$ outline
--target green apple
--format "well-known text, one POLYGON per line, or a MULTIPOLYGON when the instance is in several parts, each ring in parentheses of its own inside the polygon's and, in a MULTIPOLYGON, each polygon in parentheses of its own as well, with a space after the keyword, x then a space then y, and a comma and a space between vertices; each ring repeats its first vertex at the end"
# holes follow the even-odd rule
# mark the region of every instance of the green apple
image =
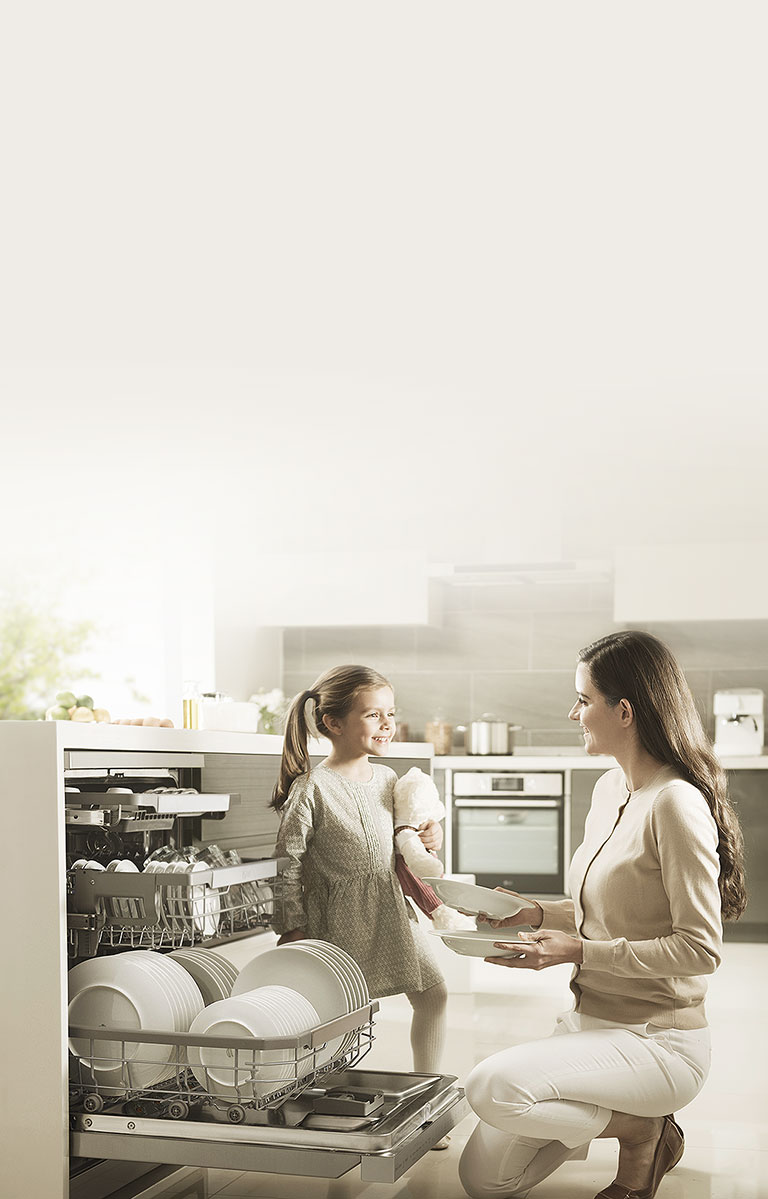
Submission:
POLYGON ((63 708, 68 709, 78 703, 73 692, 69 691, 61 691, 56 696, 57 705, 63 708))
POLYGON ((88 695, 84 695, 77 698, 75 702, 77 707, 84 707, 92 710, 94 707, 94 700, 88 695))
POLYGON ((45 714, 46 720, 69 720, 70 718, 68 709, 62 706, 55 705, 48 708, 45 714))

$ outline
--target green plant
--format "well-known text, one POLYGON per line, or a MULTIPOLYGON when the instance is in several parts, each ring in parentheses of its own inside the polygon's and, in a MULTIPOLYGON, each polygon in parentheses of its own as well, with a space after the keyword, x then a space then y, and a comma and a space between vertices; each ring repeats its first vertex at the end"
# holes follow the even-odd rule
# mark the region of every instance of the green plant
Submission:
POLYGON ((76 677, 79 683, 86 678, 98 678, 97 674, 77 664, 75 658, 85 647, 95 627, 88 621, 67 621, 58 616, 52 607, 37 607, 24 599, 3 596, 0 600, 0 719, 41 719, 54 694, 76 677))

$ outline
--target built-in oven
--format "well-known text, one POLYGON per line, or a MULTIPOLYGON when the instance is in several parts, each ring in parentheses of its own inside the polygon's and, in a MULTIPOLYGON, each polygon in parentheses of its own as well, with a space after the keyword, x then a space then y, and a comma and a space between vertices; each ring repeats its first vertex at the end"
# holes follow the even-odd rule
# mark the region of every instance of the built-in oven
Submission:
POLYGON ((569 800, 563 771, 529 771, 457 770, 449 772, 446 781, 447 806, 451 812, 450 860, 446 864, 450 873, 473 874, 479 885, 490 887, 502 886, 525 894, 562 896, 565 885, 565 867, 569 854, 569 800))

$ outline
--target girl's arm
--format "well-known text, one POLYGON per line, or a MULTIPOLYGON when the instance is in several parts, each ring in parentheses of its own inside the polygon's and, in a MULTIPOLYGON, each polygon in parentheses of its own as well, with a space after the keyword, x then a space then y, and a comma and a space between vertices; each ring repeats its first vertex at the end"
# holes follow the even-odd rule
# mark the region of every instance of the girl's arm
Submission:
POLYGON ((275 857, 287 859, 282 872, 282 886, 283 898, 282 911, 277 906, 271 922, 273 928, 281 937, 279 943, 305 936, 306 920, 302 885, 303 861, 313 836, 312 812, 307 795, 300 793, 288 798, 284 807, 275 848, 275 857))

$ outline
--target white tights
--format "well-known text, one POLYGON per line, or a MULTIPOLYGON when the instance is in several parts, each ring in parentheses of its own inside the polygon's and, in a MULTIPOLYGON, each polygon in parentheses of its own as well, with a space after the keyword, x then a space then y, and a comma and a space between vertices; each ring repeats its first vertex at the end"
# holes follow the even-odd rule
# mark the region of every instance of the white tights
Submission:
POLYGON ((410 1036, 415 1071, 419 1073, 439 1073, 446 1028, 447 989, 445 983, 441 982, 424 991, 406 994, 413 1009, 410 1036))
POLYGON ((499 1052, 476 1066, 465 1081, 466 1097, 480 1120, 463 1153, 459 1168, 462 1184, 472 1199, 503 1199, 524 1195, 568 1158, 586 1158, 589 1142, 606 1128, 613 1110, 639 1116, 659 1116, 673 1113, 693 1100, 705 1081, 709 1067, 709 1029, 676 1030, 647 1025, 624 1026, 570 1012, 559 1018, 553 1036, 499 1052))

